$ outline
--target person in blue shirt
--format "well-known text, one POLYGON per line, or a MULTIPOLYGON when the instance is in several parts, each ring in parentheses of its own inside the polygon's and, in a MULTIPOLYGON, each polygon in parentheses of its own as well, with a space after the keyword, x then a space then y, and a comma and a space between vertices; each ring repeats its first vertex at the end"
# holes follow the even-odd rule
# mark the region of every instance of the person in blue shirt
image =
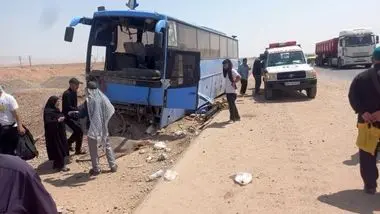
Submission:
POLYGON ((243 62, 238 68, 238 72, 241 77, 241 88, 240 93, 241 95, 245 95, 247 88, 248 83, 249 67, 247 63, 247 58, 245 58, 244 57, 243 62))

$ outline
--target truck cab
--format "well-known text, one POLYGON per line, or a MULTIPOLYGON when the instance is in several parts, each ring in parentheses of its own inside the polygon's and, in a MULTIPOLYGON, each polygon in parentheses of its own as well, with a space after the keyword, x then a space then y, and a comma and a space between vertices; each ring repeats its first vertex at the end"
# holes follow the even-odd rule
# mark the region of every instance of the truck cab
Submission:
POLYGON ((308 97, 311 98, 315 98, 317 91, 317 80, 316 71, 309 65, 302 49, 295 41, 290 41, 292 42, 270 44, 262 57, 263 59, 263 69, 265 98, 269 100, 274 97, 275 92, 284 91, 301 91, 305 90, 308 97))
POLYGON ((365 29, 357 29, 351 30, 341 31, 339 35, 338 46, 338 54, 337 61, 331 64, 336 64, 339 68, 358 65, 363 65, 368 68, 372 66, 372 53, 376 47, 376 45, 379 41, 379 37, 374 35, 372 31, 365 29))

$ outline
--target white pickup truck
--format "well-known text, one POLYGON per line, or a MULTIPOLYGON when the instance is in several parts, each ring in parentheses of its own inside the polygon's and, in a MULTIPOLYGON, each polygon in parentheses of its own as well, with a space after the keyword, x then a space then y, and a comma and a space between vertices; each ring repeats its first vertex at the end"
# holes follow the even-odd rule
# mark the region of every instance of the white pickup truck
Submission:
POLYGON ((317 78, 316 71, 308 63, 302 48, 294 41, 290 42, 282 43, 274 43, 269 46, 262 57, 264 62, 263 69, 265 98, 269 100, 274 97, 275 92, 280 91, 301 91, 305 90, 308 97, 311 98, 315 98, 317 93, 317 78))

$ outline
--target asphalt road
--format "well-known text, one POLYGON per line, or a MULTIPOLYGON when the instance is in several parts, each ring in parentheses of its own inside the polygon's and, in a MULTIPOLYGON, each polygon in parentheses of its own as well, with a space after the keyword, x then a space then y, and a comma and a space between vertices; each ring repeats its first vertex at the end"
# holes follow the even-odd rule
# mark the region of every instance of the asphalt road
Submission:
POLYGON ((366 70, 362 67, 349 68, 347 69, 341 69, 321 67, 315 67, 316 70, 318 74, 319 78, 326 78, 332 80, 341 80, 352 81, 353 78, 358 74, 366 70))

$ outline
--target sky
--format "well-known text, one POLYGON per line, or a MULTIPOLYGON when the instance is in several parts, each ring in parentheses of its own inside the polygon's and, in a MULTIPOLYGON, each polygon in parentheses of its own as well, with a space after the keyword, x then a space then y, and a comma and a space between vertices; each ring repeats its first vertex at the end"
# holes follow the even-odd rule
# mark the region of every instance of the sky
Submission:
MULTIPOLYGON (((380 16, 378 12, 380 5, 380 0, 316 0, 312 1, 300 0, 236 0, 232 1, 222 0, 137 0, 140 5, 137 10, 153 11, 172 16, 190 23, 206 26, 224 32, 229 35, 237 35, 239 40, 239 57, 256 56, 262 52, 269 43, 296 40, 303 47, 305 52, 314 52, 316 42, 337 37, 340 30, 355 28, 371 28, 376 34, 380 34, 380 16)), ((0 15, 0 27, 3 31, 0 35, 0 64, 8 60, 13 60, 19 56, 25 57, 30 55, 35 60, 50 62, 80 62, 85 60, 86 48, 90 27, 81 25, 76 27, 73 43, 68 43, 63 40, 65 28, 70 22, 73 17, 82 16, 92 17, 98 6, 104 5, 108 9, 127 9, 124 0, 66 0, 62 1, 54 0, 14 0, 2 2, 2 11, 0 15)))

